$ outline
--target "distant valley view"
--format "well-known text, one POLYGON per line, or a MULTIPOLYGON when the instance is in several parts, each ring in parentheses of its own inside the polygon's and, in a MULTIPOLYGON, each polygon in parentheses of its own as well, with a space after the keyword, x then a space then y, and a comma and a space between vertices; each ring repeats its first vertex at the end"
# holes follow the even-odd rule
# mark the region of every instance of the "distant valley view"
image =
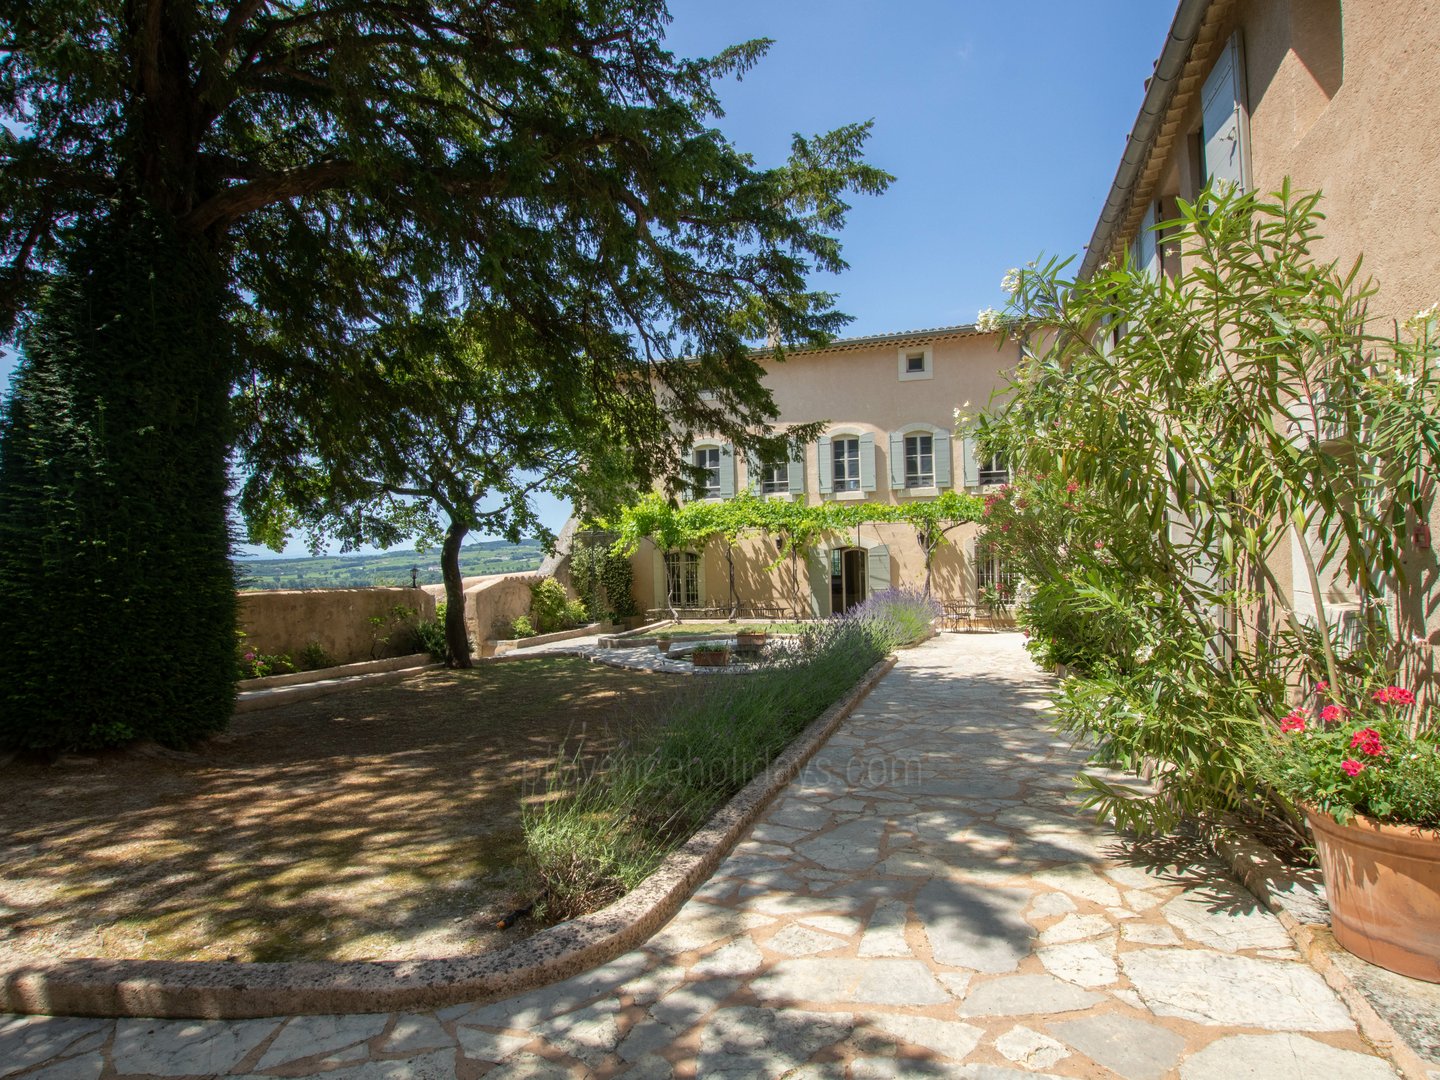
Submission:
MULTIPOLYGON (((413 568, 417 568, 415 579, 418 584, 439 584, 442 580, 438 549, 421 554, 407 548, 378 554, 289 558, 251 558, 235 559, 241 589, 349 588, 379 586, 410 586, 413 568)), ((527 571, 538 568, 545 554, 538 539, 526 539, 514 544, 504 540, 480 542, 461 548, 460 563, 463 575, 470 576, 527 571)))

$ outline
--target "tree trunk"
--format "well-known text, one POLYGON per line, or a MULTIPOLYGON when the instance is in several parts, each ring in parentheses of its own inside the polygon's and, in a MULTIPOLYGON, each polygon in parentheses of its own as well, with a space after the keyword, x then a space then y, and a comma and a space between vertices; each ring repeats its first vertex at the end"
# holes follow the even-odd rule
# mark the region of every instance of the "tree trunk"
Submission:
POLYGON ((729 589, 731 604, 731 609, 728 622, 736 622, 738 613, 738 599, 735 582, 735 570, 733 550, 733 545, 727 542, 726 555, 728 567, 729 589))
POLYGON ((459 563, 460 548, 469 528, 452 522, 447 531, 441 549, 441 566, 446 595, 445 633, 450 666, 454 668, 469 668, 473 666, 466 620, 463 580, 459 563))

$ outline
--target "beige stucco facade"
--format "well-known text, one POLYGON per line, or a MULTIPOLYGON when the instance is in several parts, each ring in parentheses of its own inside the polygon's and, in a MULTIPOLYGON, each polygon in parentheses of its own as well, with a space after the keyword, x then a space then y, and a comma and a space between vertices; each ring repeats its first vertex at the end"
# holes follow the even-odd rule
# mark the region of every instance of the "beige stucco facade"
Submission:
MULTIPOLYGON (((1160 85, 1151 86, 1086 258, 1087 269, 1127 248, 1166 274, 1179 270, 1176 252, 1146 247, 1145 225, 1172 215, 1175 197, 1192 198, 1212 171, 1214 114, 1221 71, 1232 61, 1239 74, 1235 167, 1246 188, 1271 193, 1288 177, 1295 190, 1322 192, 1325 221, 1313 254, 1347 268, 1363 257, 1362 277, 1372 277, 1379 288, 1368 309, 1373 326, 1384 332, 1440 299, 1440 2, 1433 0, 1375 0, 1342 4, 1337 0, 1183 0, 1156 70, 1160 85)), ((1440 601, 1435 550, 1412 541, 1400 604, 1410 634, 1421 642, 1432 680, 1440 637, 1440 601)), ((1293 542, 1276 551, 1269 564, 1292 595, 1310 590, 1293 542)), ((1323 581, 1331 610, 1355 600, 1344 582, 1323 581)), ((1440 507, 1428 507, 1432 535, 1440 538, 1440 507)))
MULTIPOLYGON (((818 503, 900 504, 933 499, 948 489, 977 493, 992 489, 1004 480, 979 462, 968 426, 955 420, 957 407, 978 414, 1003 390, 1018 356, 1018 345, 970 325, 837 341, 828 348, 791 353, 784 362, 767 362, 766 382, 780 411, 776 429, 823 421, 823 436, 807 446, 784 492, 767 494, 760 488, 755 464, 741 451, 724 446, 725 494, 750 490, 763 497, 818 503), (906 473, 902 452, 906 435, 926 436, 934 452, 933 483, 916 484, 906 473), (854 439, 863 474, 857 490, 839 490, 833 445, 841 439, 854 439)), ((748 608, 804 617, 829 615, 836 607, 831 582, 832 552, 852 549, 858 570, 841 604, 890 586, 922 587, 926 578, 923 552, 908 524, 870 523, 824 537, 806 559, 776 564, 777 550, 773 538, 745 536, 732 549, 736 599, 748 608)), ((953 529, 931 563, 931 592, 944 603, 976 603, 975 526, 969 524, 953 529)), ((725 608, 730 604, 730 564, 723 541, 715 540, 698 553, 696 607, 725 608)), ((645 612, 667 607, 664 554, 647 541, 633 558, 636 602, 645 612)), ((695 447, 720 446, 701 439, 695 447)))

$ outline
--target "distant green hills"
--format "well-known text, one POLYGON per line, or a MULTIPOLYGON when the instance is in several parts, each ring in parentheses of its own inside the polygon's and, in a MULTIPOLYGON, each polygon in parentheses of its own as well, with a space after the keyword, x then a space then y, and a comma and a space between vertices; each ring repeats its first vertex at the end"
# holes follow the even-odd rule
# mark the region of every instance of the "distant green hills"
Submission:
MULTIPOLYGON (((410 586, 413 568, 418 568, 415 577, 418 584, 438 584, 442 580, 438 549, 422 554, 409 550, 390 551, 381 554, 285 558, 246 558, 234 560, 241 589, 349 588, 373 586, 410 586)), ((545 554, 539 540, 527 539, 515 544, 504 541, 486 541, 462 547, 460 558, 462 573, 467 576, 527 571, 538 568, 545 554)))

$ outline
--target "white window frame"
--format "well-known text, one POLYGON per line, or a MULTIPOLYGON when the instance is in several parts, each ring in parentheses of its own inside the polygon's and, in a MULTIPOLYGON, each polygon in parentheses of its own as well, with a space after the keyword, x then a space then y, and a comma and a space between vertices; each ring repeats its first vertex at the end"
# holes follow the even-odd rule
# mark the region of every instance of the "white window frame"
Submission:
POLYGON ((898 350, 898 375, 899 381, 905 381, 928 380, 933 378, 933 349, 929 347, 911 347, 898 350), (917 357, 922 361, 921 369, 917 371, 910 371, 910 360, 917 357))
POLYGON ((708 482, 702 487, 697 487, 693 496, 698 500, 718 500, 722 498, 721 471, 724 459, 720 445, 715 444, 701 444, 694 447, 691 454, 691 464, 708 472, 712 482, 708 482), (709 457, 714 454, 714 466, 709 464, 709 457), (701 461, 701 455, 705 455, 705 465, 701 461))
POLYGON ((662 561, 665 590, 664 599, 667 605, 672 602, 671 595, 672 574, 679 577, 679 589, 675 591, 673 602, 676 608, 700 608, 703 603, 700 556, 696 552, 684 551, 663 552, 662 561), (685 595, 693 587, 693 602, 686 602, 692 597, 685 595))
POLYGON ((911 430, 903 434, 905 491, 913 491, 921 489, 932 490, 936 487, 934 434, 927 430, 911 430), (929 471, 925 472, 922 467, 926 456, 929 460, 929 471), (928 450, 921 450, 921 439, 928 443, 928 450), (915 448, 912 452, 912 439, 915 443, 915 448))
POLYGON ((785 460, 777 462, 760 465, 760 475, 759 490, 762 495, 789 494, 789 462, 785 460))
POLYGON ((831 436, 832 471, 832 492, 837 495, 850 492, 861 493, 860 435, 856 434, 843 433, 831 436), (848 452, 842 457, 842 444, 853 444, 853 452, 848 452), (846 475, 842 483, 840 467, 843 459, 846 463, 846 475))
POLYGON ((976 465, 977 479, 980 486, 1003 485, 1009 483, 1010 476, 1009 466, 1002 453, 996 452, 983 459, 977 459, 976 465), (997 461, 1002 463, 997 465, 997 461))

